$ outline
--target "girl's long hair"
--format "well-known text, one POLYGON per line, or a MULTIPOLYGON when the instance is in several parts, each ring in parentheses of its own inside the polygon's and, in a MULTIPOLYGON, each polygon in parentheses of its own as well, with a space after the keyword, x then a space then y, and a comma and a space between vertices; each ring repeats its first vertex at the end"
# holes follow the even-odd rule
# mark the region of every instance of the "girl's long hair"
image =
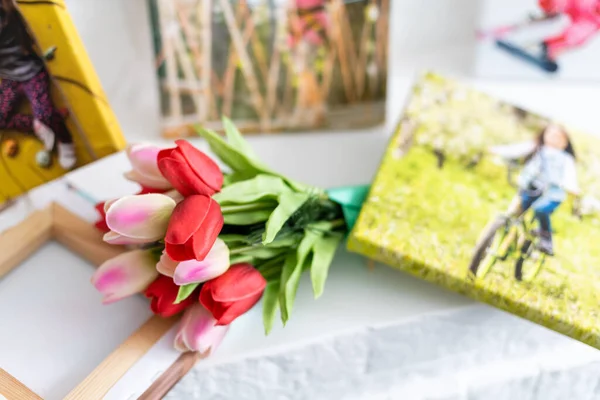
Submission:
MULTIPOLYGON (((546 126, 540 131, 536 137, 535 142, 535 146, 533 150, 525 157, 524 161, 527 162, 541 149, 544 144, 544 136, 548 126, 546 126)), ((575 161, 576 159, 576 153, 573 145, 570 139, 569 135, 565 129, 561 127, 561 130, 565 136, 567 140, 567 145, 564 151, 571 155, 575 161)))
MULTIPOLYGON (((11 15, 12 13, 16 11, 16 7, 14 1, 15 0, 0 0, 0 12, 1 10, 3 15, 7 17, 11 15)), ((8 21, 3 19, 2 24, 2 25, 6 25, 8 21)))
POLYGON ((0 13, 3 17, 0 23, 0 27, 3 28, 9 24, 12 19, 15 19, 19 22, 20 28, 15 34, 18 42, 25 53, 32 53, 32 41, 27 30, 25 22, 15 4, 15 0, 0 0, 0 13))

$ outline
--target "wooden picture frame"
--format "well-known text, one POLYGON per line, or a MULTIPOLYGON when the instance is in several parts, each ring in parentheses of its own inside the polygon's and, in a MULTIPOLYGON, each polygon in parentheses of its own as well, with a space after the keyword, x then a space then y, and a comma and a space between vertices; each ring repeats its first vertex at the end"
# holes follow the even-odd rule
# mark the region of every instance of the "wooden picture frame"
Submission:
MULTIPOLYGON (((21 223, 0 234, 0 278, 12 271, 47 242, 54 240, 96 266, 126 250, 125 247, 110 245, 102 241, 102 234, 91 225, 58 204, 54 203, 47 208, 34 212, 21 223)), ((64 398, 68 400, 83 399, 89 400, 102 399, 127 371, 163 337, 176 323, 178 318, 165 318, 153 315, 110 354, 82 381, 64 398)), ((144 399, 153 399, 162 398, 168 391, 198 360, 198 354, 184 353, 163 373, 152 384, 139 398, 144 399)), ((0 395, 9 400, 43 399, 6 371, 0 368, 0 395)))

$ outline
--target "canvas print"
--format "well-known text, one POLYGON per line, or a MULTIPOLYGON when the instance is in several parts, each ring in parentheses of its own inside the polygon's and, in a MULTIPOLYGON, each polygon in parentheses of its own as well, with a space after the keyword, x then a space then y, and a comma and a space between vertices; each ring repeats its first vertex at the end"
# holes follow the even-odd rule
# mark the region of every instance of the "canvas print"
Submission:
POLYGON ((124 147, 124 140, 82 44, 69 17, 63 1, 44 2, 25 0, 0 0, 0 205, 36 186, 58 177, 68 171, 116 151, 124 147))
POLYGON ((585 134, 547 118, 506 103, 435 74, 426 74, 415 86, 404 115, 390 144, 350 239, 349 248, 436 283, 542 324, 594 346, 600 349, 600 316, 597 311, 600 300, 600 247, 596 244, 600 233, 600 137, 585 134))
POLYGON ((193 125, 200 124, 206 128, 221 129, 220 115, 230 117, 242 132, 270 132, 305 129, 331 129, 356 128, 376 125, 384 121, 386 86, 389 0, 149 0, 154 33, 154 44, 162 107, 164 133, 168 138, 194 134, 193 125))
POLYGON ((593 80, 600 79, 600 14, 600 0, 485 0, 480 5, 481 18, 477 34, 479 42, 476 59, 476 73, 483 77, 496 77, 542 79, 570 79, 593 80))

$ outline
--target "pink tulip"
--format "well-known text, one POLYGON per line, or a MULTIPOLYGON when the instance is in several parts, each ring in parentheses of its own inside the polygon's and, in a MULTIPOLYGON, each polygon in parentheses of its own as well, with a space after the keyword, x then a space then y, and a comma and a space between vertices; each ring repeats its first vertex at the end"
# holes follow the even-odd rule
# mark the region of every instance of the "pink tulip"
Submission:
POLYGON ((229 267, 229 249, 223 240, 217 238, 215 242, 207 255, 201 262, 194 259, 181 262, 177 262, 171 259, 165 251, 162 256, 156 267, 160 273, 174 278, 175 284, 182 285, 205 282, 221 275, 226 272, 229 267))
POLYGON ((119 255, 103 263, 95 272, 91 280, 92 283, 99 292, 103 294, 103 303, 108 304, 142 291, 155 280, 158 275, 155 266, 155 260, 150 252, 142 250, 134 250, 119 255))
POLYGON ((217 238, 206 257, 202 261, 192 260, 180 262, 176 268, 173 276, 174 282, 178 285, 183 285, 193 283, 202 283, 217 277, 226 272, 229 266, 229 249, 223 240, 217 238))
POLYGON ((207 357, 218 347, 228 330, 230 326, 217 326, 216 321, 208 311, 200 304, 196 303, 185 311, 183 318, 175 339, 175 348, 181 351, 198 351, 201 357, 207 357))
POLYGON ((126 236, 120 235, 112 231, 108 231, 110 232, 105 233, 102 240, 109 244, 116 245, 130 245, 143 244, 151 242, 151 241, 144 239, 139 239, 131 238, 126 236))
POLYGON ((152 242, 165 237, 170 217, 176 205, 175 201, 171 198, 162 194, 153 193, 150 194, 127 196, 121 198, 111 203, 106 210, 106 222, 111 231, 104 237, 109 243, 120 244, 131 244, 152 242))
POLYGON ((169 277, 173 277, 175 272, 176 267, 179 265, 179 262, 173 260, 167 255, 164 250, 159 261, 156 265, 157 271, 161 274, 169 277))
POLYGON ((112 204, 119 200, 118 198, 116 199, 108 200, 104 202, 104 206, 103 207, 105 215, 106 213, 112 204))
POLYGON ((184 196, 175 190, 171 190, 164 193, 164 195, 165 195, 171 198, 177 203, 179 203, 184 200, 184 196))
POLYGON ((168 189, 172 188, 171 184, 166 180, 158 169, 157 158, 159 152, 163 148, 148 144, 133 144, 127 148, 127 155, 132 165, 133 169, 125 174, 125 177, 130 180, 136 182, 145 187, 150 187, 156 189, 168 189))

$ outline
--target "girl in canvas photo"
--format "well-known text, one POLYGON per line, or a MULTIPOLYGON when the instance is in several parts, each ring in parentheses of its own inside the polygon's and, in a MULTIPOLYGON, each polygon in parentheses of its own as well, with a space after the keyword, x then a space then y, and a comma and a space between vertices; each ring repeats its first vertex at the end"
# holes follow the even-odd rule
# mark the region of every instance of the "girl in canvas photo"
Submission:
POLYGON ((554 124, 549 124, 537 137, 533 143, 494 147, 492 151, 505 156, 510 153, 510 158, 520 158, 526 160, 518 179, 519 194, 516 206, 518 212, 523 213, 529 209, 533 209, 539 225, 539 249, 543 252, 550 255, 554 254, 552 235, 551 215, 566 199, 568 195, 579 196, 580 191, 578 183, 576 168, 576 154, 572 143, 567 132, 561 126, 554 124))
POLYGON ((58 155, 58 161, 61 167, 68 170, 75 166, 76 158, 72 137, 65 124, 63 114, 53 106, 50 91, 50 78, 43 61, 35 52, 23 20, 12 0, 0 0, 0 130, 13 130, 29 134, 33 133, 43 144, 46 151, 51 152, 56 148, 58 155), (27 98, 31 105, 32 115, 21 113, 17 111, 23 96, 27 98))

